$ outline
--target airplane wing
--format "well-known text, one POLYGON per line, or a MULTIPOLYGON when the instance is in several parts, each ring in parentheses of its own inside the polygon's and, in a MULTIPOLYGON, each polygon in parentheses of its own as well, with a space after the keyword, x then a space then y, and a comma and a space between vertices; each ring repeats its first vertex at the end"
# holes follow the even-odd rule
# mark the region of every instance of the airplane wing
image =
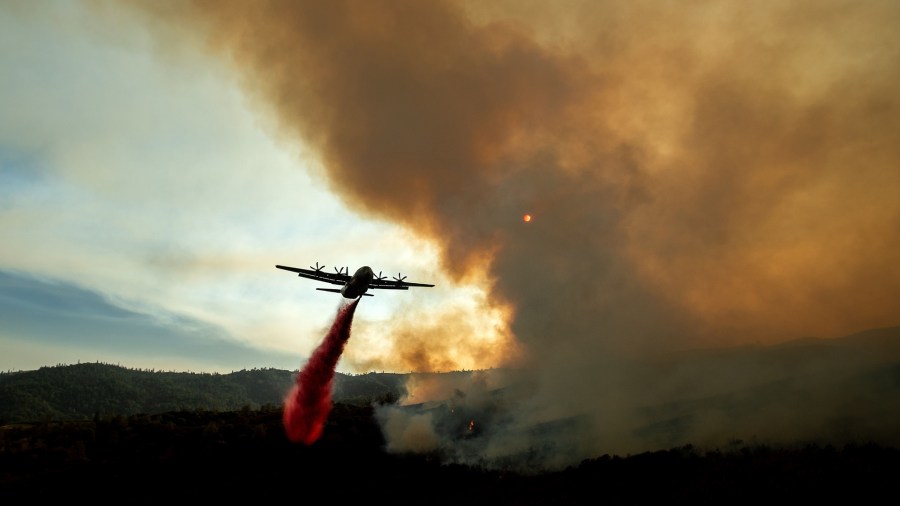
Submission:
POLYGON ((299 276, 328 283, 340 285, 344 285, 350 280, 351 276, 343 271, 331 273, 325 271, 320 268, 306 269, 281 265, 276 265, 276 268, 297 273, 299 276))
POLYGON ((406 290, 410 287, 434 287, 434 284, 429 284, 410 282, 406 282, 405 277, 393 278, 395 279, 380 278, 376 277, 369 285, 369 289, 383 289, 406 290))

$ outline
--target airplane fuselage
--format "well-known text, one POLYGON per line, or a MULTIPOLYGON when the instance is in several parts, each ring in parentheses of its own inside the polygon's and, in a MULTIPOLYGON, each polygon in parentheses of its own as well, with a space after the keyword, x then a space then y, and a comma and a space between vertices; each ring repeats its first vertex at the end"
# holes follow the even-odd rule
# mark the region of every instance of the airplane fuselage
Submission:
POLYGON ((370 267, 366 266, 363 266, 358 269, 347 283, 339 290, 342 296, 349 299, 355 299, 363 295, 367 291, 370 284, 374 278, 374 273, 370 267))

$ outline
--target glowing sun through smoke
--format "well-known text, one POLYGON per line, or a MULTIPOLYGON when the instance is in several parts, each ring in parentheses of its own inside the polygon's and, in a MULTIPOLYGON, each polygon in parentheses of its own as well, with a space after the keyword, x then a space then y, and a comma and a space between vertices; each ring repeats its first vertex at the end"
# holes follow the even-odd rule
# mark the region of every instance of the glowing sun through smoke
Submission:
POLYGON ((523 221, 527 223, 528 222, 532 221, 532 215, 530 214, 525 214, 523 217, 523 221))

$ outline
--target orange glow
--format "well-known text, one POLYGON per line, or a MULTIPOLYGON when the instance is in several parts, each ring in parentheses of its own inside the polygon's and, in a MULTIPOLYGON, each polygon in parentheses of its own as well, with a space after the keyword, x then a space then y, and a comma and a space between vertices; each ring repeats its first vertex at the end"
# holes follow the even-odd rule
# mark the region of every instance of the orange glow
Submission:
POLYGON ((532 216, 529 214, 525 214, 523 217, 523 221, 525 222, 529 222, 532 220, 532 216))

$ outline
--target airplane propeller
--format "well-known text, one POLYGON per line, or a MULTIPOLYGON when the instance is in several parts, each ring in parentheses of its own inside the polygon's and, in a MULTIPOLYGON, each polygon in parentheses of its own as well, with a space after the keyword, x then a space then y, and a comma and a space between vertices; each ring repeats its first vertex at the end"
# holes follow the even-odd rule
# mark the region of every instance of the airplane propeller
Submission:
POLYGON ((316 262, 316 267, 310 266, 310 268, 317 272, 321 272, 325 267, 324 265, 320 267, 318 262, 316 262))
POLYGON ((336 267, 335 266, 336 273, 339 274, 349 274, 349 270, 348 267, 344 267, 343 269, 336 267))
POLYGON ((401 273, 398 272, 398 277, 393 277, 393 279, 399 283, 400 283, 408 276, 402 276, 401 278, 401 273))
POLYGON ((385 279, 387 277, 383 276, 382 275, 382 271, 379 271, 378 275, 376 278, 376 280, 380 281, 385 279))

